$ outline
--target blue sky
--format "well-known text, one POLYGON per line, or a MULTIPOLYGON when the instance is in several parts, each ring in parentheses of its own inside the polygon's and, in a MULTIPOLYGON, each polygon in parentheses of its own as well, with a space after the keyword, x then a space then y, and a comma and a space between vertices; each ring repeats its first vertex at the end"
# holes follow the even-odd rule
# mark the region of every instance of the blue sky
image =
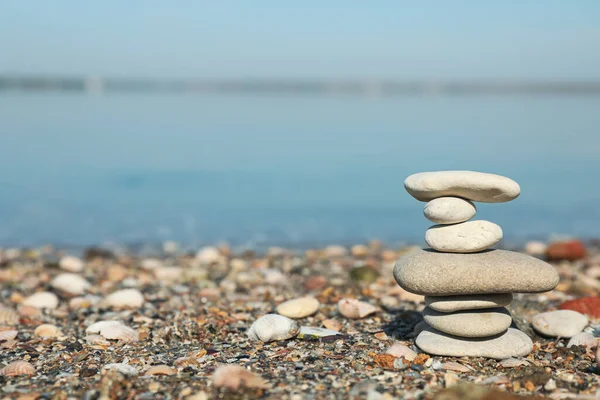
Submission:
POLYGON ((233 77, 456 79, 600 79, 600 0, 464 1, 380 1, 376 2, 322 1, 285 2, 279 1, 122 1, 108 0, 92 2, 3 0, 0 4, 0 73, 98 74, 116 76, 228 78, 233 77))

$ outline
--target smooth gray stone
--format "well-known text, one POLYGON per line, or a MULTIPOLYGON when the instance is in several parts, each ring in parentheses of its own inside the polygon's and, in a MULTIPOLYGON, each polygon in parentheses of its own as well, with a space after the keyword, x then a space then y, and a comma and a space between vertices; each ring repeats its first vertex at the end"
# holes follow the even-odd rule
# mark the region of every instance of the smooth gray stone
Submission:
POLYGON ((522 357, 527 355, 532 351, 533 345, 532 340, 524 333, 514 328, 510 328, 505 332, 501 334, 486 338, 462 338, 446 334, 436 330, 432 327, 428 327, 419 334, 416 340, 417 346, 425 352, 434 355, 460 357, 484 357, 496 359, 504 359, 514 357, 522 357))
POLYGON ((441 197, 446 197, 450 196, 459 197, 474 201, 494 203, 505 202, 513 200, 520 195, 520 187, 516 182, 506 177, 493 174, 471 171, 438 171, 436 172, 426 172, 414 174, 405 179, 404 185, 409 194, 418 200, 423 201, 429 201, 441 197))
POLYGON ((417 249, 403 256, 398 260, 394 268, 394 277, 399 285, 407 291, 417 294, 432 296, 508 293, 537 293, 552 290, 559 283, 559 276, 556 270, 552 265, 532 257, 514 252, 502 250, 488 250, 478 253, 465 254, 455 253, 443 253, 428 249, 417 249))
POLYGON ((450 225, 435 225, 426 230, 425 239, 428 245, 435 250, 443 252, 464 253, 473 253, 488 249, 500 241, 503 236, 503 232, 500 226, 489 221, 481 220, 474 220, 450 225))
POLYGON ((471 201, 456 197, 441 197, 432 200, 426 203, 423 213, 426 218, 431 221, 440 224, 453 224, 467 221, 468 220, 475 216, 477 210, 475 205, 471 201))
POLYGON ((487 337, 503 333, 510 327, 512 320, 510 313, 504 307, 491 309, 477 310, 470 310, 447 313, 436 311, 427 306, 422 312, 425 322, 432 327, 442 332, 456 336, 474 338, 483 337, 487 337))
POLYGON ((425 302, 428 307, 439 312, 452 312, 464 310, 470 310, 491 308, 508 306, 514 297, 509 293, 503 293, 501 294, 481 294, 458 296, 425 296, 425 302))
POLYGON ((540 313, 533 317, 532 321, 532 325, 535 330, 542 335, 555 337, 570 338, 581 332, 588 325, 588 318, 584 315, 575 311, 569 310, 557 310, 548 312, 540 313))

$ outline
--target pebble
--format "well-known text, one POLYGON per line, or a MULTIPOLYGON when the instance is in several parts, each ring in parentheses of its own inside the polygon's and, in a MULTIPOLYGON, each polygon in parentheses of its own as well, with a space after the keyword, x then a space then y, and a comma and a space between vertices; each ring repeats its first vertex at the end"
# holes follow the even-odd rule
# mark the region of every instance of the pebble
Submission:
POLYGON ((69 294, 76 295, 80 295, 84 293, 89 289, 91 285, 86 279, 79 275, 72 273, 62 273, 55 277, 50 283, 53 288, 69 294))
POLYGON ((59 301, 58 297, 54 293, 48 292, 37 292, 30 296, 25 299, 22 304, 27 306, 34 307, 41 309, 45 308, 50 309, 55 309, 58 307, 59 301))
POLYGON ((524 359, 511 358, 507 358, 500 361, 499 360, 499 365, 503 367, 504 368, 513 368, 523 366, 527 366, 531 364, 526 360, 524 359))
POLYGON ((513 296, 511 293, 503 293, 501 294, 480 294, 457 296, 425 296, 425 304, 432 309, 441 312, 452 312, 464 310, 484 309, 488 308, 503 307, 511 303, 513 296))
POLYGON ((431 296, 483 294, 523 292, 521 293, 542 292, 551 290, 559 283, 559 275, 553 266, 530 256, 505 250, 491 250, 472 254, 442 253, 431 250, 415 250, 400 258, 394 268, 394 277, 399 285, 406 290, 413 293, 431 296), (465 277, 477 277, 477 279, 465 279, 465 277))
POLYGON ((122 289, 116 291, 112 293, 102 300, 100 304, 102 307, 125 308, 140 308, 144 303, 144 297, 142 293, 137 289, 122 289))
POLYGON ((418 200, 423 201, 429 201, 440 197, 453 196, 475 201, 493 203, 507 202, 515 199, 520 193, 520 187, 516 182, 506 177, 493 174, 471 171, 438 171, 436 172, 426 172, 414 174, 405 179, 404 185, 409 194, 418 200))
POLYGON ((480 310, 467 310, 451 313, 442 313, 427 307, 423 311, 423 315, 425 322, 435 329, 448 334, 457 336, 473 338, 486 337, 496 335, 506 331, 511 324, 512 318, 509 312, 504 308, 499 308, 480 310))
POLYGON ((524 251, 531 256, 540 257, 545 255, 547 249, 547 245, 543 242, 537 241, 530 241, 525 244, 524 251))
POLYGON ((284 316, 276 314, 267 314, 256 320, 251 326, 247 333, 248 337, 253 340, 259 340, 266 342, 289 339, 297 336, 300 330, 300 326, 296 321, 284 316))
POLYGON ((354 299, 343 299, 338 302, 338 309, 341 315, 347 318, 356 319, 363 318, 374 313, 378 311, 379 309, 371 304, 354 299))
POLYGON ((65 256, 60 259, 59 263, 59 267, 64 270, 69 272, 76 273, 83 271, 84 267, 84 262, 80 259, 76 257, 72 256, 65 256))
POLYGON ((216 368, 212 378, 213 387, 218 388, 224 388, 235 391, 242 388, 259 389, 268 389, 270 386, 261 376, 254 373, 239 365, 223 365, 216 368))
POLYGON ((593 318, 600 318, 600 297, 593 296, 589 296, 567 301, 560 304, 558 308, 560 309, 577 311, 578 312, 586 315, 593 318))
POLYGON ((587 251, 585 245, 579 240, 569 240, 565 241, 559 241, 553 242, 549 244, 546 250, 546 259, 553 261, 557 261, 564 260, 573 261, 585 258, 587 251))
POLYGON ((558 310, 541 313, 533 317, 532 321, 532 325, 535 330, 542 335, 554 337, 570 338, 581 332, 588 325, 588 318, 584 315, 572 310, 558 310))
POLYGON ((41 325, 40 325, 35 329, 34 334, 39 337, 46 338, 52 338, 57 337, 62 335, 62 333, 60 329, 56 326, 51 324, 43 324, 41 325))
POLYGON ((440 197, 427 202, 424 208, 424 216, 431 221, 438 224, 454 224, 464 222, 475 216, 477 210, 475 205, 470 201, 456 197, 440 197))
POLYGON ((491 222, 483 220, 476 220, 450 225, 435 225, 426 230, 425 239, 430 247, 440 252, 469 253, 478 252, 490 248, 501 240, 503 236, 502 229, 497 225, 491 222))
POLYGON ((285 316, 289 318, 303 318, 312 315, 317 312, 320 305, 320 303, 316 298, 312 297, 302 297, 300 298, 293 299, 282 303, 277 306, 276 311, 281 315, 285 316))
POLYGON ((588 350, 596 347, 598 343, 598 339, 592 334, 588 332, 580 332, 573 336, 569 341, 567 345, 567 349, 573 346, 585 346, 588 350))
POLYGON ((464 357, 484 357, 502 360, 507 358, 524 356, 530 353, 533 348, 533 344, 530 338, 524 333, 516 329, 510 328, 504 333, 500 335, 487 338, 462 338, 442 333, 431 327, 428 327, 420 333, 416 340, 416 344, 424 351, 431 354, 443 356, 464 357))
POLYGON ((206 247, 202 248, 198 251, 195 258, 199 261, 201 265, 210 265, 218 263, 222 260, 222 256, 218 248, 211 246, 206 247))

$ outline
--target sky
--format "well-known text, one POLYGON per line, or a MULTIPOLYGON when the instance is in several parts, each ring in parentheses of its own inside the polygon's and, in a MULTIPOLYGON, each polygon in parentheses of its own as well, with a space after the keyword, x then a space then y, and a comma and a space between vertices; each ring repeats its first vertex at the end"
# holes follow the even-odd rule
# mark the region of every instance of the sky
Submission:
POLYGON ((285 2, 272 0, 245 2, 211 1, 107 0, 92 2, 3 0, 0 4, 0 73, 37 74, 79 74, 124 77, 186 78, 254 78, 419 79, 600 80, 600 2, 596 0, 464 1, 403 1, 397 0, 370 2, 328 1, 285 2))

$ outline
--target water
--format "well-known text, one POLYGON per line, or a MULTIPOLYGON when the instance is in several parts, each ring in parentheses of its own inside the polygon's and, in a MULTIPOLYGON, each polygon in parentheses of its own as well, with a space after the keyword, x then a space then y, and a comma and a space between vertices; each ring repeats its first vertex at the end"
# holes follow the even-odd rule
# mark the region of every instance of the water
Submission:
POLYGON ((411 198, 402 187, 403 178, 414 172, 442 169, 472 169, 508 175, 521 184, 522 194, 516 202, 480 206, 479 216, 501 224, 509 241, 555 233, 582 236, 598 236, 600 193, 600 97, 401 97, 385 98, 297 96, 169 95, 108 95, 4 93, 0 95, 0 185, 0 245, 27 245, 45 243, 80 245, 109 242, 141 242, 171 239, 196 244, 226 240, 240 245, 257 246, 273 243, 302 246, 323 242, 348 242, 376 237, 390 241, 420 241, 428 224, 422 215, 422 204, 411 198))

